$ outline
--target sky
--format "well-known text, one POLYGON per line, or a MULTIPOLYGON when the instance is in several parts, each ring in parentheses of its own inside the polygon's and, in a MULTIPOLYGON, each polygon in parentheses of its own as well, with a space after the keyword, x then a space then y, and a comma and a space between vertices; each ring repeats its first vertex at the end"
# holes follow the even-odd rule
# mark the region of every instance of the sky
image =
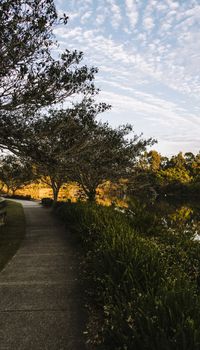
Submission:
POLYGON ((66 48, 70 50, 76 49, 84 52, 84 62, 90 66, 98 67, 99 71, 95 79, 95 84, 101 91, 98 100, 112 104, 112 110, 101 115, 102 121, 107 121, 113 126, 129 123, 133 125, 136 134, 143 133, 144 138, 154 137, 158 142, 153 148, 168 156, 176 154, 180 151, 197 153, 200 149, 200 0, 54 0, 59 14, 65 13, 70 17, 66 27, 57 26, 54 32, 62 50, 66 48))

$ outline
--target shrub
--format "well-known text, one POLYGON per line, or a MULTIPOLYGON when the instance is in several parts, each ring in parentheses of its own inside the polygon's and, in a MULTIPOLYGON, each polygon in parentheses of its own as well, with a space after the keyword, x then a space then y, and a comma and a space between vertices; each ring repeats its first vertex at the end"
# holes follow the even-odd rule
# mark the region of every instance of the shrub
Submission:
POLYGON ((53 199, 49 198, 42 198, 41 200, 41 204, 45 207, 51 207, 53 204, 53 199))
POLYGON ((14 255, 19 248, 20 245, 25 236, 26 228, 25 218, 23 208, 21 204, 14 201, 6 201, 6 213, 7 211, 6 225, 0 227, 0 272, 8 262, 14 255))
POLYGON ((58 216, 73 227, 73 231, 77 233, 84 247, 87 264, 86 276, 90 281, 90 293, 96 303, 92 305, 93 309, 98 310, 99 325, 91 332, 94 323, 91 319, 88 329, 89 342, 94 344, 95 349, 130 350, 134 349, 141 350, 178 350, 183 349, 191 350, 200 349, 200 331, 199 327, 200 317, 200 301, 198 289, 198 279, 196 275, 200 272, 200 264, 195 259, 195 255, 200 256, 200 247, 198 242, 192 242, 185 239, 180 241, 179 246, 177 236, 173 240, 167 232, 161 237, 146 236, 133 229, 132 222, 126 215, 109 207, 104 207, 92 204, 80 203, 66 203, 55 210, 58 216))
POLYGON ((11 199, 28 200, 31 200, 31 198, 32 200, 31 195, 11 195, 5 194, 1 196, 11 199))

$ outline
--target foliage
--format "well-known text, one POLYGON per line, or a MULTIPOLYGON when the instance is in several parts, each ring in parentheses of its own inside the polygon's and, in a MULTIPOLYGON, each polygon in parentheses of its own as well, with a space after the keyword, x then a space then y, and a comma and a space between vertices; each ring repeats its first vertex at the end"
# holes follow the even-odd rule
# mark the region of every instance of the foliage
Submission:
POLYGON ((160 236, 166 236, 166 231, 169 236, 178 238, 179 240, 192 239, 198 234, 200 234, 200 230, 199 221, 200 219, 198 206, 195 207, 193 202, 193 208, 189 207, 192 203, 185 204, 181 202, 177 203, 169 203, 165 200, 158 200, 154 202, 142 202, 134 198, 129 198, 128 207, 125 212, 128 216, 132 226, 138 232, 143 235, 151 237, 160 236))
POLYGON ((157 151, 153 151, 147 152, 145 151, 138 161, 130 178, 128 189, 129 193, 142 201, 148 202, 150 200, 155 201, 157 197, 162 198, 170 197, 175 200, 179 198, 190 200, 191 198, 198 199, 200 196, 200 157, 199 153, 195 155, 193 153, 189 152, 184 155, 180 152, 179 154, 169 158, 161 156, 157 151))
POLYGON ((49 198, 42 198, 41 200, 41 204, 45 207, 51 207, 53 204, 53 199, 49 198))
POLYGON ((28 159, 33 165, 35 173, 43 182, 52 188, 54 196, 54 200, 56 202, 61 186, 69 180, 71 168, 74 168, 74 161, 79 162, 86 147, 93 128, 97 128, 97 123, 95 120, 96 115, 101 112, 110 107, 103 103, 95 104, 92 99, 85 99, 80 103, 76 104, 73 108, 69 108, 65 110, 50 110, 47 114, 39 116, 26 126, 26 131, 23 135, 20 140, 16 140, 16 147, 21 155, 28 159))
POLYGON ((0 179, 3 184, 7 186, 7 193, 11 192, 13 196, 17 190, 32 182, 35 178, 33 174, 32 168, 30 164, 12 155, 8 155, 3 157, 0 159, 0 179))
POLYGON ((151 139, 145 141, 135 134, 132 139, 128 139, 129 134, 133 132, 131 125, 122 126, 116 129, 111 128, 107 123, 100 123, 95 120, 96 116, 111 107, 103 103, 96 104, 92 99, 87 98, 73 107, 65 110, 50 110, 48 114, 40 115, 26 126, 26 130, 20 140, 20 145, 17 140, 16 147, 21 155, 29 160, 33 165, 35 173, 41 180, 52 188, 55 202, 63 184, 69 181, 75 182, 79 184, 86 197, 90 200, 95 200, 96 192, 97 187, 106 181, 114 181, 118 182, 122 177, 126 178, 129 174, 136 160, 147 146, 155 142, 151 139))
POLYGON ((53 0, 2 0, 0 3, 0 41, 1 45, 0 58, 0 108, 1 112, 0 125, 0 147, 11 149, 16 142, 17 138, 19 141, 25 129, 27 120, 34 117, 35 112, 39 109, 62 101, 68 97, 77 94, 94 94, 96 91, 92 82, 97 69, 95 68, 89 68, 85 65, 79 66, 83 56, 83 52, 72 51, 66 50, 59 55, 57 59, 53 58, 51 48, 57 46, 53 34, 53 29, 58 25, 63 25, 67 23, 67 17, 59 18, 53 0))
POLYGON ((103 207, 95 205, 82 203, 67 203, 59 205, 56 212, 67 224, 71 224, 83 243, 85 249, 87 264, 87 275, 90 279, 91 287, 90 293, 95 301, 91 308, 98 310, 99 316, 99 324, 95 329, 98 334, 92 334, 90 325, 88 328, 88 335, 90 343, 97 349, 130 350, 134 348, 139 349, 171 350, 188 349, 188 350, 199 349, 200 343, 200 333, 199 328, 200 314, 199 310, 200 302, 199 293, 200 259, 200 246, 198 241, 192 241, 186 237, 180 239, 180 232, 173 236, 166 228, 162 235, 146 236, 144 231, 141 236, 134 226, 132 220, 121 212, 110 207, 103 207))
POLYGON ((0 6, 2 52, 0 65, 1 71, 1 86, 0 105, 1 109, 0 130, 0 146, 8 149, 15 154, 28 158, 34 165, 36 174, 47 184, 52 188, 55 202, 62 185, 69 180, 78 182, 89 199, 94 200, 97 186, 108 180, 118 181, 122 175, 127 175, 136 159, 147 146, 153 143, 153 139, 143 140, 136 135, 129 142, 126 135, 133 130, 131 126, 125 126, 118 129, 113 129, 107 124, 102 124, 95 121, 95 116, 111 107, 104 103, 96 104, 91 100, 91 96, 98 92, 92 83, 97 69, 85 66, 79 67, 83 54, 77 51, 71 52, 67 50, 59 55, 57 60, 52 57, 51 47, 56 44, 52 32, 56 25, 66 24, 67 16, 59 19, 52 0, 40 0, 36 2, 32 0, 7 1, 3 0, 0 6), (74 94, 81 94, 80 101, 73 108, 57 111, 52 110, 46 115, 37 112, 51 105, 57 103, 74 94))
POLYGON ((190 182, 192 178, 191 178, 186 169, 172 167, 164 170, 160 170, 158 174, 158 176, 163 183, 168 182, 168 183, 172 182, 176 182, 185 183, 190 182))
POLYGON ((143 140, 138 136, 133 134, 133 127, 130 125, 121 126, 115 129, 110 127, 107 123, 99 123, 96 128, 91 129, 87 144, 80 156, 76 159, 72 171, 72 179, 78 182, 87 196, 88 200, 93 201, 95 200, 97 187, 107 181, 119 182, 121 178, 128 178, 132 168, 136 162, 137 159, 148 145, 152 145, 155 141, 151 139, 143 140), (129 138, 133 135, 132 139, 129 138))
POLYGON ((18 249, 25 235, 25 219, 23 209, 21 204, 8 200, 10 201, 6 201, 7 205, 6 209, 7 213, 6 225, 0 227, 0 270, 2 270, 5 265, 12 257, 18 249))
POLYGON ((28 200, 29 200, 33 199, 31 197, 31 195, 16 195, 18 194, 12 195, 8 195, 6 194, 5 196, 5 194, 2 196, 10 199, 28 200))
POLYGON ((78 69, 77 67, 83 55, 77 51, 71 52, 67 50, 61 54, 59 60, 54 60, 49 49, 55 44, 52 32, 55 25, 67 22, 67 18, 59 19, 55 7, 53 0, 20 0, 16 1, 8 0, 2 0, 0 6, 1 38, 0 36, 2 50, 0 58, 1 84, 2 89, 1 96, 1 109, 6 110, 10 110, 18 108, 24 105, 28 105, 34 108, 37 106, 44 106, 61 100, 65 97, 79 91, 87 90, 92 88, 90 84, 96 70, 94 69, 89 69, 85 66, 78 69))

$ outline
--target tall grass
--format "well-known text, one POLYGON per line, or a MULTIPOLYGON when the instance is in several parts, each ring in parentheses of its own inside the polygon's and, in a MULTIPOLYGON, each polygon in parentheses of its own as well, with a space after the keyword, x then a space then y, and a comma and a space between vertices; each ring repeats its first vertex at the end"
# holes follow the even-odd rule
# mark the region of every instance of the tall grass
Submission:
POLYGON ((163 232, 162 237, 158 234, 149 236, 137 231, 129 217, 122 213, 117 211, 110 207, 103 207, 91 204, 73 203, 66 203, 55 209, 58 216, 64 220, 79 237, 84 247, 87 264, 87 271, 86 275, 90 280, 92 297, 95 301, 92 306, 99 324, 95 327, 91 317, 88 327, 88 341, 91 348, 108 350, 178 350, 182 349, 189 350, 195 350, 200 349, 200 305, 199 288, 200 264, 194 256, 200 257, 200 249, 199 242, 193 242, 185 238, 178 245, 177 240, 172 239, 169 232, 163 232))

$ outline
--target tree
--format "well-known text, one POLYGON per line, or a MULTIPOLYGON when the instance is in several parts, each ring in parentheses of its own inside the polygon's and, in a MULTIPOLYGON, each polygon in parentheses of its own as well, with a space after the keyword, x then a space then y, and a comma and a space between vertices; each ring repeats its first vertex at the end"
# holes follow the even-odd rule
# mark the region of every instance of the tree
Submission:
POLYGON ((198 152, 195 157, 195 160, 193 164, 192 165, 192 173, 193 175, 194 181, 200 183, 200 152, 198 152))
POLYGON ((172 183, 187 183, 191 181, 192 179, 190 175, 185 168, 180 168, 175 166, 164 170, 161 170, 158 174, 158 176, 161 181, 161 183, 165 184, 172 183))
POLYGON ((187 152, 186 154, 185 152, 185 167, 190 174, 192 176, 195 182, 200 176, 200 153, 199 153, 195 155, 191 152, 187 152))
POLYGON ((167 168, 172 168, 183 169, 185 168, 185 164, 186 162, 184 157, 182 153, 183 152, 179 152, 178 154, 171 157, 171 159, 169 159, 167 166, 167 168))
POLYGON ((7 193, 12 192, 13 196, 17 190, 32 182, 34 178, 31 165, 16 157, 12 155, 8 155, 8 156, 3 157, 0 162, 0 179, 2 183, 6 185, 7 189, 7 193))
POLYGON ((156 151, 154 150, 150 150, 152 151, 148 152, 147 157, 148 162, 150 166, 150 169, 154 172, 158 171, 159 170, 161 165, 162 159, 161 155, 156 151))
POLYGON ((153 144, 153 139, 143 140, 135 134, 133 139, 128 139, 128 135, 133 131, 131 125, 122 126, 116 129, 111 128, 107 123, 103 124, 99 123, 98 126, 91 131, 87 146, 82 153, 80 158, 74 159, 73 171, 71 175, 71 179, 79 183, 86 195, 89 201, 95 201, 96 190, 99 185, 109 180, 117 183, 121 178, 129 178, 137 159, 145 149, 147 145, 153 144))
POLYGON ((15 143, 13 146, 22 156, 27 158, 33 165, 36 173, 44 183, 49 185, 52 189, 55 202, 58 197, 59 191, 62 185, 71 179, 70 175, 73 171, 74 163, 74 159, 81 159, 84 149, 87 147, 90 134, 93 128, 97 128, 97 124, 95 120, 96 115, 110 107, 104 103, 96 104, 91 100, 87 98, 80 103, 75 105, 74 108, 69 108, 65 110, 51 110, 48 114, 39 116, 25 127, 24 131, 25 131, 20 140, 15 139, 15 143))
POLYGON ((53 0, 1 0, 0 5, 0 115, 0 147, 10 147, 9 142, 7 140, 7 136, 15 138, 17 130, 14 132, 13 124, 19 124, 19 120, 23 119, 38 109, 61 101, 67 97, 77 93, 94 93, 95 89, 92 81, 97 70, 96 68, 89 68, 85 65, 81 67, 79 65, 83 56, 82 52, 65 50, 57 59, 52 58, 51 47, 56 44, 52 32, 55 25, 68 22, 66 15, 61 19, 58 18, 53 0))

